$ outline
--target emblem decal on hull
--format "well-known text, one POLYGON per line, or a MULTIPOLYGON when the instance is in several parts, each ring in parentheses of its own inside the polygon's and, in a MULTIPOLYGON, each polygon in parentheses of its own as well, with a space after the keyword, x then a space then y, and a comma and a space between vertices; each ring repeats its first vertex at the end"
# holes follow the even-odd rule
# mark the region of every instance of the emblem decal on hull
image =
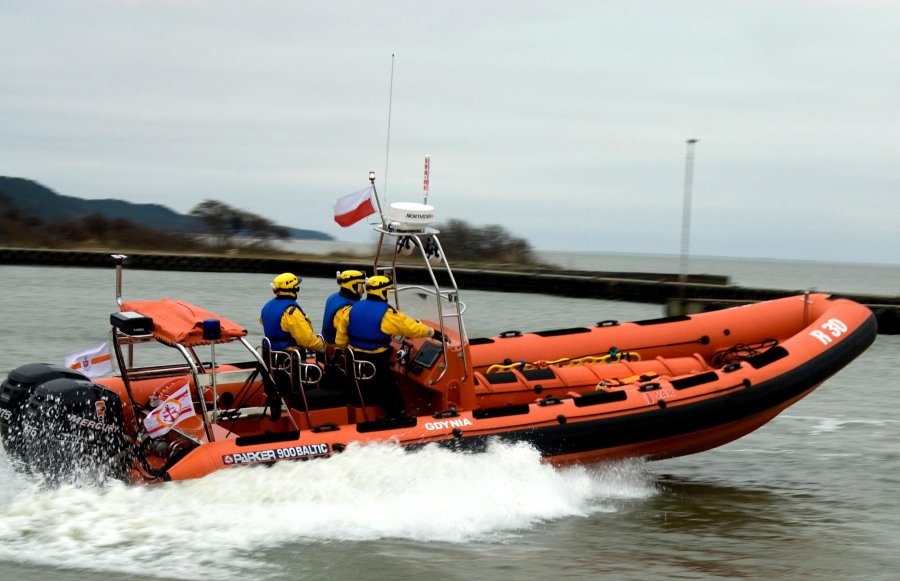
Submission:
POLYGON ((661 400, 668 397, 672 397, 675 395, 673 391, 669 389, 662 389, 662 390, 643 393, 642 395, 647 404, 652 404, 661 400))

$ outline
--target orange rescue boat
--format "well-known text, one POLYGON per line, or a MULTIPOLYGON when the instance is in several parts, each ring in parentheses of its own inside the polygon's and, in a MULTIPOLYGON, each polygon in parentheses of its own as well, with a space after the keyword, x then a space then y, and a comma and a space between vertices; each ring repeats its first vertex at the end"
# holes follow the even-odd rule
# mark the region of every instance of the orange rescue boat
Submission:
MULTIPOLYGON (((512 332, 489 338, 468 338, 463 321, 465 307, 432 223, 431 206, 396 203, 374 228, 380 235, 373 272, 392 275, 398 284, 408 251, 419 254, 432 285, 397 285, 394 302, 438 330, 446 340, 394 338, 393 368, 411 418, 386 421, 380 408, 366 401, 359 385, 373 370, 347 350, 337 366, 326 366, 311 353, 277 351, 249 344, 242 326, 183 301, 118 302, 120 310, 112 314, 110 343, 120 373, 94 380, 68 368, 44 364, 28 364, 11 371, 0 389, 0 437, 16 467, 58 480, 76 475, 110 476, 139 484, 201 477, 221 468, 332 456, 355 442, 393 442, 410 448, 432 443, 462 450, 479 450, 492 438, 530 443, 549 461, 562 464, 632 457, 659 459, 695 453, 726 444, 762 426, 859 356, 876 339, 876 321, 870 310, 854 302, 824 294, 808 294, 695 315, 526 333, 512 332), (239 349, 228 364, 219 361, 224 350, 239 349), (324 382, 325 372, 339 376, 324 382)), ((117 295, 121 295, 122 256, 117 256, 117 295)))

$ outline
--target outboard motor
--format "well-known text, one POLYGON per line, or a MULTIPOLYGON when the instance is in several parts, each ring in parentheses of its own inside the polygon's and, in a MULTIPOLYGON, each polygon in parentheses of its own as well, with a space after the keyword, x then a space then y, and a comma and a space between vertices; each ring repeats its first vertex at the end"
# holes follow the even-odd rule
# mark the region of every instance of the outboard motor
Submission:
POLYGON ((107 478, 124 479, 131 463, 130 446, 124 434, 124 418, 121 400, 117 394, 82 377, 77 378, 65 377, 50 380, 35 386, 21 413, 21 422, 15 444, 19 463, 24 465, 27 471, 44 476, 54 483, 72 480, 102 481, 107 478))
POLYGON ((84 379, 83 375, 67 367, 42 363, 33 363, 21 366, 11 371, 0 386, 0 439, 10 458, 18 458, 21 439, 19 437, 23 409, 37 386, 48 381, 61 378, 78 379, 84 379))

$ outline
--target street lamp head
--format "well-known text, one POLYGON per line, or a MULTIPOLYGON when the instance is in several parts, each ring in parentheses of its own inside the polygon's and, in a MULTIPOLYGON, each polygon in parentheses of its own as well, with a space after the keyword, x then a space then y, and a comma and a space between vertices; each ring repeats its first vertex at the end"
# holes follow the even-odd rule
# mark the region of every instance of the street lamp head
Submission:
POLYGON ((698 139, 688 139, 687 142, 689 144, 694 144, 698 142, 700 140, 698 139))

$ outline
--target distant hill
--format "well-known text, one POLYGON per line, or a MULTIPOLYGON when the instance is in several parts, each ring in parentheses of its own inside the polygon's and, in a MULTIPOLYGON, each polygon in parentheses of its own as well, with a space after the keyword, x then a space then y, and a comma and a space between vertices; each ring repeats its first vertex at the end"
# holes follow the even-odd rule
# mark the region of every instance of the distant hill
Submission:
MULTIPOLYGON (((36 182, 21 178, 0 176, 0 195, 0 202, 4 197, 7 203, 28 213, 49 221, 83 217, 92 214, 100 214, 108 218, 128 220, 140 224, 151 225, 158 229, 188 232, 202 232, 206 229, 201 221, 191 216, 180 214, 161 204, 139 204, 113 199, 88 200, 59 194, 36 182)), ((333 240, 332 236, 319 231, 293 228, 288 228, 293 238, 313 240, 333 240)))

